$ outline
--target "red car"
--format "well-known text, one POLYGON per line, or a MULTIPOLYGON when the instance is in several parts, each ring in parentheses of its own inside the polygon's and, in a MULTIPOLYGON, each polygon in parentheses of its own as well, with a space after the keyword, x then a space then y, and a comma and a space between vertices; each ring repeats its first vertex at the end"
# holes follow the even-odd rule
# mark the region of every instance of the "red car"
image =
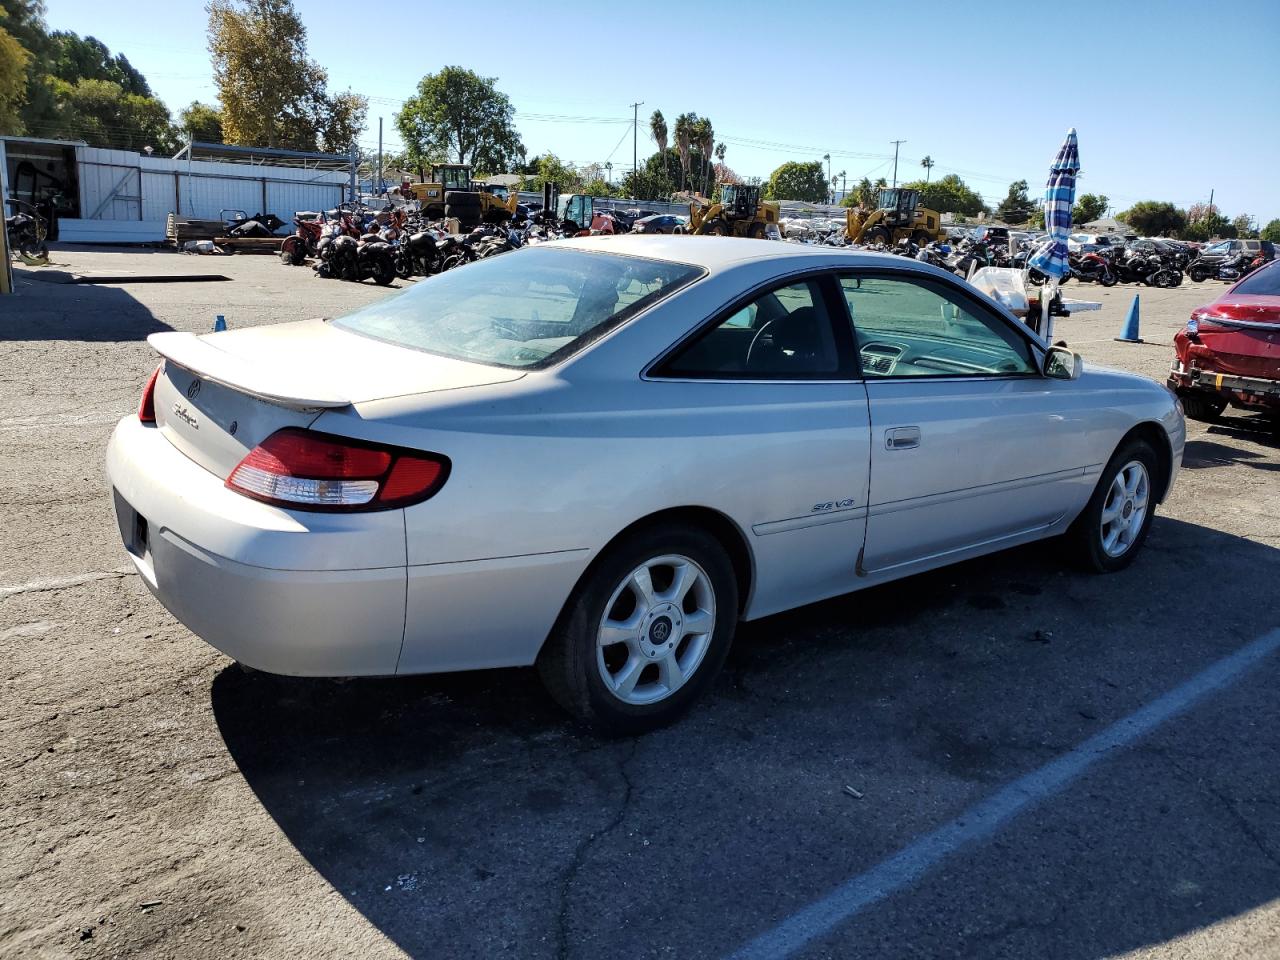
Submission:
POLYGON ((1280 415, 1280 261, 1273 262, 1241 279, 1215 301, 1193 311, 1186 327, 1174 336, 1176 355, 1166 384, 1181 398, 1187 418, 1206 421, 1215 420, 1228 405, 1280 415))

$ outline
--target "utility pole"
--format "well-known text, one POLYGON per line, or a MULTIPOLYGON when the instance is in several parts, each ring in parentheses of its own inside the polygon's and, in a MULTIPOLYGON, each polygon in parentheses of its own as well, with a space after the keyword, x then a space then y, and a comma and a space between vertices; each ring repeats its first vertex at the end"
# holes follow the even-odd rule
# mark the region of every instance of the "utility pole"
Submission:
MULTIPOLYGON (((829 184, 832 178, 831 173, 831 161, 830 154, 824 154, 823 159, 827 165, 827 173, 826 180, 829 184)), ((828 191, 827 198, 829 203, 831 199, 830 191, 828 191)))
POLYGON ((382 195, 383 173, 383 118, 379 116, 378 152, 377 165, 377 184, 374 189, 374 197, 382 195))
MULTIPOLYGON (((633 176, 638 178, 638 107, 645 104, 642 102, 636 102, 631 105, 633 108, 633 176)), ((633 185, 637 181, 633 180, 633 185)))
POLYGON ((1214 190, 1212 187, 1209 200, 1209 206, 1208 213, 1211 214, 1214 212, 1213 202, 1214 194, 1214 190))
POLYGON ((904 140, 896 140, 891 142, 895 145, 893 173, 893 187, 896 188, 899 148, 901 144, 907 142, 904 140))

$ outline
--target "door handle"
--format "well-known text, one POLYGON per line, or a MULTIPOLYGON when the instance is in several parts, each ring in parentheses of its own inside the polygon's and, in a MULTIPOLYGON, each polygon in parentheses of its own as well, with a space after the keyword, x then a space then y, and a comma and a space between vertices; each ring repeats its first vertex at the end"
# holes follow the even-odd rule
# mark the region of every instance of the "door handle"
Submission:
POLYGON ((920 445, 921 431, 918 426, 906 426, 885 430, 885 446, 887 450, 900 450, 916 448, 920 445))

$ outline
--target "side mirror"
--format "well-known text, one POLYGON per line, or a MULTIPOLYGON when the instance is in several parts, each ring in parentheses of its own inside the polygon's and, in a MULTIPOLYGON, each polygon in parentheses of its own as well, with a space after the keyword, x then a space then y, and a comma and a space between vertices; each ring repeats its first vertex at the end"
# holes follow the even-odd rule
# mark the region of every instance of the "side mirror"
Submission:
POLYGON ((1064 380, 1075 380, 1080 377, 1083 367, 1083 361, 1079 354, 1073 352, 1063 347, 1051 346, 1045 354, 1042 367, 1043 375, 1049 378, 1064 380))

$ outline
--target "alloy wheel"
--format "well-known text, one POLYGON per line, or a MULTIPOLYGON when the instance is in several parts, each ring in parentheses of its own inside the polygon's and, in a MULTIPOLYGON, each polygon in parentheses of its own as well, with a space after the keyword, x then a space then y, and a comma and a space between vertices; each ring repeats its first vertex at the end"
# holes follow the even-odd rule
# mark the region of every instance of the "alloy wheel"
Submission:
POLYGON ((1109 557, 1116 558, 1123 556, 1133 545, 1142 529, 1148 507, 1150 485, 1147 469, 1141 462, 1135 460, 1129 462, 1117 472, 1108 491, 1101 513, 1100 526, 1101 543, 1103 550, 1109 557))
POLYGON ((715 592, 707 572, 689 557, 673 554, 656 557, 638 566, 619 583, 607 603, 597 633, 596 664, 607 691, 626 704, 640 705, 657 703, 668 698, 688 682, 700 666, 710 646, 716 622, 715 592))

